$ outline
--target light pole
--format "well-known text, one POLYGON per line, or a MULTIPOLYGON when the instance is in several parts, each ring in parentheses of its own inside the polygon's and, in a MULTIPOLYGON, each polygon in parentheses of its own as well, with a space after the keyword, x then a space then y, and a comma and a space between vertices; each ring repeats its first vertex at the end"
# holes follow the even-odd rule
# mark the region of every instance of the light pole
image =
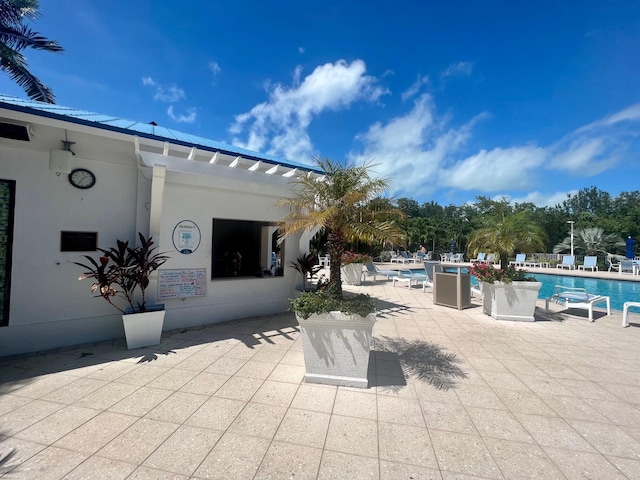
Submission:
POLYGON ((567 221, 568 225, 569 223, 571 227, 570 240, 571 256, 574 256, 574 225, 575 221, 567 221))

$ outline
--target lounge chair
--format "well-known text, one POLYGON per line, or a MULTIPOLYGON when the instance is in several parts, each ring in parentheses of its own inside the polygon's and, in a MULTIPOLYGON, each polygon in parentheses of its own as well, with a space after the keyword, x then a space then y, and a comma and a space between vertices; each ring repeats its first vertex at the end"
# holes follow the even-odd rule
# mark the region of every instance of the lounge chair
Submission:
POLYGON ((566 268, 572 271, 575 267, 575 256, 568 255, 564 255, 562 263, 556 264, 556 268, 562 268, 562 269, 566 268))
POLYGON ((627 272, 634 273, 634 267, 633 260, 621 260, 619 265, 618 268, 618 273, 621 274, 626 271, 627 272))
POLYGON ((408 283, 408 288, 411 288, 413 281, 417 284, 427 279, 426 274, 416 273, 409 270, 399 270, 399 275, 392 277, 393 286, 395 287, 396 282, 400 281, 408 283))
POLYGON ((496 263, 495 257, 495 253, 491 253, 486 256, 485 260, 480 263, 492 264, 490 265, 492 265, 496 263))
POLYGON ((585 256, 584 261, 582 265, 578 265, 578 270, 584 270, 589 269, 592 271, 598 271, 597 262, 597 256, 585 256))
POLYGON ((441 271, 441 268, 436 262, 426 261, 424 263, 425 274, 427 278, 422 281, 423 288, 423 292, 425 292, 427 287, 433 287, 434 272, 441 271))
POLYGON ((478 258, 470 259, 471 262, 484 262, 486 254, 484 253, 479 253, 478 252, 477 257, 478 258))
POLYGON ((456 263, 460 263, 464 261, 464 254, 462 253, 457 253, 452 255, 451 261, 456 263))
POLYGON ((632 307, 640 307, 640 302, 624 302, 623 306, 622 327, 628 327, 629 325, 628 320, 629 312, 629 308, 632 307))
POLYGON ((373 276, 375 282, 377 275, 385 276, 387 280, 393 277, 398 275, 398 270, 382 270, 377 267, 373 262, 370 261, 365 263, 366 270, 364 270, 362 274, 364 279, 369 276, 373 276))
POLYGON ((396 262, 404 264, 405 263, 409 263, 413 261, 413 259, 409 257, 406 251, 403 251, 396 255, 391 258, 391 263, 396 262))
POLYGON ((513 265, 516 267, 523 267, 525 266, 526 254, 522 253, 516 255, 516 257, 515 261, 511 261, 510 260, 509 265, 513 265))
POLYGON ((555 294, 545 300, 545 307, 548 312, 549 308, 549 302, 564 304, 569 308, 587 309, 589 322, 593 322, 593 308, 594 304, 599 303, 606 302, 607 315, 611 315, 610 304, 610 297, 606 296, 596 295, 588 293, 586 289, 582 288, 566 287, 559 285, 555 285, 555 294))

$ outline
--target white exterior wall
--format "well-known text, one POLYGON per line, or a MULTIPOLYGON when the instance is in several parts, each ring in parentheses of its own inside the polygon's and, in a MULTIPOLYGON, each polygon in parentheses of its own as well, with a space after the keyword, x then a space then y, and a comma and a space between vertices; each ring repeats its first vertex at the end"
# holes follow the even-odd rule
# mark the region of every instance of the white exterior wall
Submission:
MULTIPOLYGON (((31 122, 34 135, 30 143, 0 138, 0 179, 16 180, 9 326, 0 327, 0 357, 122 337, 124 333, 120 314, 103 300, 92 296, 90 280, 78 281, 82 268, 70 262, 82 261, 84 252, 60 252, 60 231, 98 231, 98 247, 109 248, 118 238, 136 244, 137 230, 148 235, 151 184, 149 167, 139 168, 132 137, 92 129, 45 119, 38 125, 39 117, 0 111, 1 116, 10 115, 31 122), (69 139, 78 143, 71 148, 78 154, 71 159, 71 168, 86 167, 97 175, 96 186, 87 190, 80 190, 70 185, 66 174, 57 175, 49 169, 49 149, 60 149, 65 127, 69 128, 69 139)), ((258 172, 231 172, 231 178, 177 172, 174 167, 167 167, 162 206, 159 249, 172 257, 162 268, 207 268, 207 296, 164 301, 167 309, 165 330, 286 311, 297 280, 295 270, 286 267, 300 252, 296 238, 289 239, 285 248, 284 277, 223 279, 211 280, 212 218, 278 221, 283 213, 274 206, 276 199, 294 193, 282 179, 272 182, 266 174, 258 172), (202 240, 198 249, 190 255, 182 255, 173 248, 173 227, 182 220, 191 220, 199 226, 202 240)), ((223 166, 205 165, 222 174, 233 169, 223 166)), ((96 259, 99 252, 85 252, 96 259)))
MULTIPOLYGON (((165 186, 161 232, 161 250, 170 252, 171 258, 162 268, 207 268, 207 297, 188 297, 183 300, 173 299, 164 301, 167 311, 165 318, 165 329, 197 325, 286 311, 295 285, 297 272, 285 266, 299 254, 296 239, 288 239, 284 247, 285 255, 283 262, 285 276, 257 278, 250 277, 211 279, 213 218, 218 218, 272 222, 280 220, 284 213, 273 205, 285 192, 282 188, 265 187, 258 184, 223 178, 198 176, 168 171, 165 186), (178 252, 173 245, 172 238, 174 227, 183 220, 190 220, 197 224, 201 233, 201 244, 195 252, 185 255, 178 252)), ((264 173, 239 172, 246 177, 260 179, 264 173)))

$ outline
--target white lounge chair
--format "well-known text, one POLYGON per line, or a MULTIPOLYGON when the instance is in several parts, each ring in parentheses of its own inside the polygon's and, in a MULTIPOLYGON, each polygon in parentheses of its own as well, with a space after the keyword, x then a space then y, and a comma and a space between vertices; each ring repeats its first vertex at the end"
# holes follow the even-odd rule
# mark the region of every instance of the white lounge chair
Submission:
POLYGON ((562 263, 556 265, 557 268, 566 268, 570 270, 576 269, 575 268, 575 256, 568 255, 564 255, 562 263))
POLYGON ((484 253, 478 253, 476 258, 474 259, 470 259, 471 262, 483 262, 485 259, 486 254, 484 253))
POLYGON ((584 261, 582 265, 578 265, 578 270, 586 270, 587 268, 591 270, 592 271, 598 271, 597 262, 597 256, 585 256, 584 261))
POLYGON ((413 259, 409 257, 406 251, 403 251, 391 258, 391 263, 395 262, 404 264, 405 263, 409 263, 413 261, 413 259))
POLYGON ((366 270, 363 271, 362 275, 364 280, 368 276, 373 276, 374 282, 379 274, 380 275, 385 276, 388 281, 390 278, 398 275, 398 270, 382 270, 377 267, 373 262, 370 261, 365 263, 366 270))
POLYGON ((556 285, 554 294, 545 300, 545 307, 548 312, 549 308, 549 302, 564 304, 569 308, 587 309, 589 322, 593 322, 593 308, 594 304, 599 303, 606 302, 607 315, 611 315, 610 304, 610 297, 606 296, 596 295, 588 293, 586 289, 582 288, 568 287, 556 285))
POLYGON ((486 257, 484 261, 480 262, 483 263, 490 264, 492 265, 496 263, 495 256, 495 254, 493 253, 489 253, 486 257))
POLYGON ((417 286, 418 282, 425 281, 427 278, 426 274, 416 273, 409 270, 400 270, 397 276, 392 277, 393 286, 395 287, 397 281, 405 282, 408 283, 408 288, 411 288, 413 281, 417 286))
POLYGON ((619 260, 618 262, 613 256, 608 256, 606 260, 609 266, 608 267, 608 271, 610 272, 613 270, 618 271, 620 264, 619 260))
POLYGON ((623 306, 622 327, 628 327, 629 325, 628 320, 629 312, 629 308, 632 307, 640 307, 640 302, 624 302, 623 306))
POLYGON ((516 255, 516 257, 515 261, 511 261, 510 260, 509 265, 513 265, 516 267, 523 267, 525 266, 526 254, 522 253, 516 255))

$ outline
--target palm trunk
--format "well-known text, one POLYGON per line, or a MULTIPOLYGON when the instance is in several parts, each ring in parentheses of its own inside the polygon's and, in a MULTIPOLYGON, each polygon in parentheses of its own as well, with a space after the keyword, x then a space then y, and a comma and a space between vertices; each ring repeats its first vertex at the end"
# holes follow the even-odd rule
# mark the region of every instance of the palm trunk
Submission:
POLYGON ((330 260, 329 258, 330 274, 330 284, 337 296, 342 296, 341 267, 341 259, 346 247, 343 235, 331 233, 328 236, 328 241, 330 260))

